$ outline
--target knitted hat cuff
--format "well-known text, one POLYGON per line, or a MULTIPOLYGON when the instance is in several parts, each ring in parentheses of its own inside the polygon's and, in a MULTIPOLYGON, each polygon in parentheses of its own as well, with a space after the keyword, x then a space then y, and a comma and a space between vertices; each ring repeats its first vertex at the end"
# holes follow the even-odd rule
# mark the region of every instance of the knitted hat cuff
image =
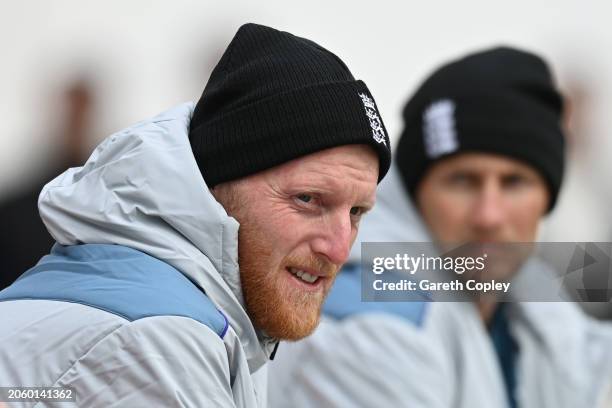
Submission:
POLYGON ((373 99, 363 81, 344 81, 318 84, 272 95, 219 116, 190 130, 190 136, 196 160, 209 187, 255 173, 316 151, 343 145, 364 144, 371 146, 379 158, 379 181, 383 178, 390 165, 389 139, 381 119, 371 118, 379 112, 367 112, 364 98, 374 104, 373 99))

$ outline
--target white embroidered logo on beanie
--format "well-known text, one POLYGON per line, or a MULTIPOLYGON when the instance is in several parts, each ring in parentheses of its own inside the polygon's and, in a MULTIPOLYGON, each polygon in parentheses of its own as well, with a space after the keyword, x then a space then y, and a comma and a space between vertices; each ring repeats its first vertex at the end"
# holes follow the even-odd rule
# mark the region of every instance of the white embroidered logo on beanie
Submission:
POLYGON ((455 108, 455 103, 449 99, 444 99, 432 103, 423 113, 423 128, 425 149, 427 154, 430 159, 434 159, 442 155, 454 152, 458 147, 454 116, 455 108))
POLYGON ((376 108, 374 101, 369 96, 364 93, 360 93, 359 95, 364 105, 365 110, 371 127, 372 128, 373 138, 377 143, 381 143, 386 146, 386 141, 385 132, 382 126, 382 122, 376 108))

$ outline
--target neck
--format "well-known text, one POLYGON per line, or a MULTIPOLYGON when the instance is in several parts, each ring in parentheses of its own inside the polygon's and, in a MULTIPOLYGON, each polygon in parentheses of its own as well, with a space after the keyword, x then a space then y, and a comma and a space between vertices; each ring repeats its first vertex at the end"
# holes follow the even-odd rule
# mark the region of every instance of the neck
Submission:
POLYGON ((476 306, 482 319, 482 320, 486 327, 489 327, 490 324, 497 307, 498 303, 495 299, 487 298, 483 298, 476 301, 476 306))

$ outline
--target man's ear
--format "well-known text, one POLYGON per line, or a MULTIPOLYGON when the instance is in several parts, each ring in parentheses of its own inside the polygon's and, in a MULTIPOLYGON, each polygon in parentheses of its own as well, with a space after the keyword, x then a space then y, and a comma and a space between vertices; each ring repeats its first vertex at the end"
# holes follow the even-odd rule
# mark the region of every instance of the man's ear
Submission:
POLYGON ((226 211, 228 215, 232 215, 239 207, 241 203, 239 189, 239 181, 231 181, 218 184, 209 190, 215 199, 223 206, 226 211))

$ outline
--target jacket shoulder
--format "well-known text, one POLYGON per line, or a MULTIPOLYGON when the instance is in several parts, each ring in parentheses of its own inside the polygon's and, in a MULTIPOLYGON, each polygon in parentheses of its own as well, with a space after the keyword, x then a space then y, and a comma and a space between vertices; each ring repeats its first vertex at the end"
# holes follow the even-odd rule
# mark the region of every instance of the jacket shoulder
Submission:
POLYGON ((347 264, 340 272, 327 298, 323 308, 323 313, 329 317, 339 320, 352 316, 360 315, 366 313, 380 313, 393 315, 402 319, 418 327, 423 325, 429 309, 430 302, 425 301, 403 302, 386 302, 382 301, 374 302, 365 302, 361 300, 361 268, 359 264, 347 264))
POLYGON ((119 245, 93 244, 68 246, 54 245, 50 255, 46 256, 34 267, 21 276, 17 281, 0 293, 0 301, 33 299, 62 301, 77 303, 103 310, 131 321, 157 316, 179 316, 191 318, 207 326, 223 339, 228 327, 228 321, 201 289, 184 275, 168 264, 137 250, 119 245))

